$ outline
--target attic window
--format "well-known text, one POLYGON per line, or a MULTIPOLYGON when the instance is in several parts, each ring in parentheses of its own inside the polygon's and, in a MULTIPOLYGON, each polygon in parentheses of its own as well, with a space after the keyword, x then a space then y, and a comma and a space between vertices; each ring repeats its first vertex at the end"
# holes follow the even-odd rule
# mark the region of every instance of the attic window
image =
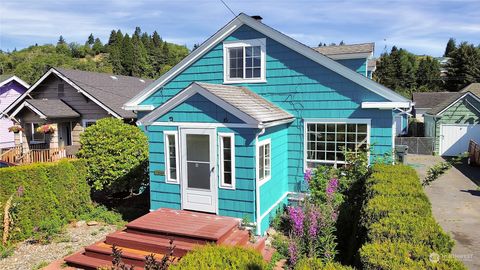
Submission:
POLYGON ((265 70, 266 64, 266 39, 245 40, 241 41, 225 42, 223 43, 224 51, 224 83, 245 83, 266 82, 265 70))
POLYGON ((64 89, 64 85, 63 83, 59 83, 57 86, 57 94, 58 98, 64 97, 65 96, 64 89))

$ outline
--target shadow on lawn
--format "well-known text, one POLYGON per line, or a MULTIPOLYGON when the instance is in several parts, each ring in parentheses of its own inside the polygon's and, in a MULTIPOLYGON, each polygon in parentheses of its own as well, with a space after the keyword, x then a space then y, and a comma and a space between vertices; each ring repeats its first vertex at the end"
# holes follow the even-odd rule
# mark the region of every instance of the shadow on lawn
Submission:
POLYGON ((131 221, 148 213, 149 211, 150 195, 149 197, 150 192, 148 188, 143 191, 145 192, 138 195, 134 195, 130 197, 116 197, 112 198, 109 194, 108 196, 105 192, 99 191, 92 191, 91 197, 94 202, 105 206, 109 209, 121 214, 123 219, 128 222, 131 221))

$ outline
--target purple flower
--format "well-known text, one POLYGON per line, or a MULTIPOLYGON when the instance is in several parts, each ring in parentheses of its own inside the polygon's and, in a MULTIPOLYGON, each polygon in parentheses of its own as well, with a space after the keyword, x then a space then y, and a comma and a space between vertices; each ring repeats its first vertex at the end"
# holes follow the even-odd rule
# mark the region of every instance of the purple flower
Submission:
POLYGON ((327 195, 330 196, 337 190, 338 186, 339 183, 337 178, 332 178, 328 183, 326 190, 327 195))
POLYGON ((312 177, 312 171, 311 169, 307 169, 304 174, 304 179, 308 184, 311 181, 312 177))
POLYGON ((309 236, 312 237, 316 237, 318 232, 318 228, 319 226, 318 221, 320 214, 317 209, 310 209, 309 214, 310 223, 309 230, 309 236))
POLYGON ((292 241, 292 243, 291 241, 288 248, 289 256, 289 260, 291 265, 295 265, 297 261, 298 257, 298 250, 296 242, 292 241))
POLYGON ((17 190, 17 195, 20 197, 22 197, 24 193, 24 187, 23 186, 19 186, 17 190))
POLYGON ((304 218, 305 216, 301 207, 288 207, 288 210, 290 218, 293 224, 292 225, 294 234, 297 235, 301 235, 303 231, 304 218))
POLYGON ((331 214, 332 221, 333 219, 335 221, 337 219, 338 215, 336 211, 333 211, 331 214))

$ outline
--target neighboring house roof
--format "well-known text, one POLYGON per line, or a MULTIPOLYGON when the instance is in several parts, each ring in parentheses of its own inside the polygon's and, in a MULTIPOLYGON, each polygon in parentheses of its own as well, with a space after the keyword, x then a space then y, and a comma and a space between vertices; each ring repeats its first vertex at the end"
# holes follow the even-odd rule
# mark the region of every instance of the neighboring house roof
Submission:
POLYGON ((18 77, 12 74, 3 74, 1 75, 0 76, 0 87, 1 87, 12 81, 15 81, 20 84, 26 88, 29 88, 30 86, 30 85, 18 77))
POLYGON ((242 26, 246 25, 287 47, 295 51, 344 77, 390 101, 395 102, 402 102, 405 107, 410 107, 410 101, 399 94, 376 82, 356 72, 292 38, 256 20, 245 14, 241 13, 221 29, 203 43, 196 49, 171 69, 133 98, 124 104, 124 108, 130 110, 138 110, 149 111, 154 109, 154 105, 139 105, 145 100, 163 86, 178 75, 231 34, 242 26))
MULTIPOLYGON (((467 96, 471 96, 472 97, 480 102, 480 98, 476 96, 470 92, 456 92, 456 93, 436 106, 426 112, 426 114, 431 115, 437 115, 441 114, 450 107, 454 104, 461 99, 462 99, 467 96)), ((476 108, 479 109, 480 109, 480 108, 476 108)))
POLYGON ((139 120, 139 124, 148 125, 183 102, 188 98, 198 93, 236 116, 247 124, 252 125, 252 127, 259 127, 272 126, 280 123, 293 121, 294 116, 262 97, 245 87, 194 82, 145 117, 139 120))
POLYGON ((51 68, 24 94, 7 108, 5 109, 4 113, 8 113, 23 100, 27 97, 28 94, 38 86, 49 76, 53 73, 62 79, 98 105, 114 116, 120 118, 135 118, 136 116, 133 112, 122 109, 122 105, 137 94, 148 85, 153 82, 153 80, 127 76, 115 75, 104 73, 92 72, 59 68, 51 68))
POLYGON ((416 92, 414 93, 413 94, 413 101, 415 104, 415 108, 418 109, 430 109, 452 98, 456 97, 458 93, 454 92, 416 92))
POLYGON ((52 118, 73 118, 80 117, 80 114, 74 110, 61 100, 42 100, 28 99, 11 114, 11 117, 13 117, 19 113, 25 106, 29 108, 36 113, 43 119, 52 118))
POLYGON ((480 83, 471 83, 471 84, 462 89, 461 92, 470 92, 474 94, 475 95, 480 98, 480 83))
POLYGON ((367 62, 367 70, 373 72, 375 71, 377 66, 376 67, 377 59, 369 59, 367 62))
POLYGON ((373 55, 375 43, 364 43, 360 44, 338 45, 327 46, 315 47, 314 49, 318 52, 323 54, 335 60, 340 59, 366 58, 373 55))

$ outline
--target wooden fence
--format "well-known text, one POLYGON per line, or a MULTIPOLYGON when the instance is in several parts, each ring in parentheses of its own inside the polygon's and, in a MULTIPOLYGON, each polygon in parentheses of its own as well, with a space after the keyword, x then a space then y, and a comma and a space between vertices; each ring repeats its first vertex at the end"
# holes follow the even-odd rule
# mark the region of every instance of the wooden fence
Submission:
POLYGON ((2 151, 0 155, 0 160, 5 161, 11 163, 16 163, 16 159, 21 155, 21 150, 22 150, 21 146, 17 146, 10 148, 6 149, 2 149, 2 151))
POLYGON ((470 165, 480 165, 480 145, 474 141, 472 140, 470 140, 468 149, 469 157, 468 161, 470 165))
POLYGON ((0 160, 15 164, 26 164, 38 162, 52 162, 57 161, 63 158, 74 158, 75 156, 67 151, 65 147, 58 148, 42 149, 31 149, 26 152, 22 154, 21 147, 19 146, 6 151, 0 155, 0 160))

